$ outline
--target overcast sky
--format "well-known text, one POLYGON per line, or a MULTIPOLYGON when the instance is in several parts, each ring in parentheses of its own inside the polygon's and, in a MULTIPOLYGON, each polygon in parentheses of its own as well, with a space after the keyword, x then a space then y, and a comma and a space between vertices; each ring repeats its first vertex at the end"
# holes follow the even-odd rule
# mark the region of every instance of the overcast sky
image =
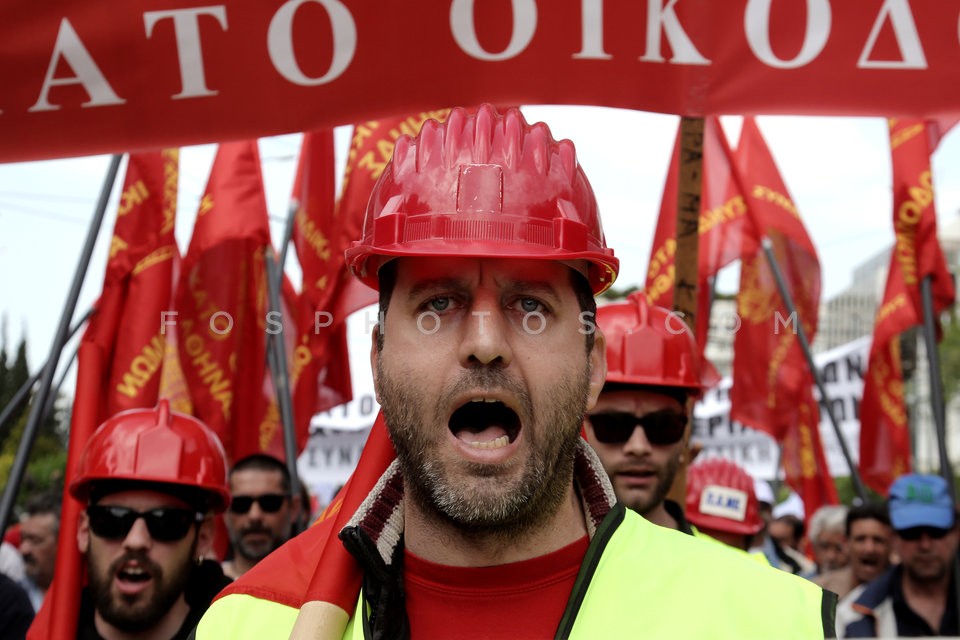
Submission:
MULTIPOLYGON (((761 117, 757 120, 820 256, 825 300, 850 285, 852 269, 893 242, 890 162, 886 124, 884 119, 761 117)), ((31 370, 40 366, 50 348, 108 164, 107 156, 0 165, 0 312, 6 320, 8 345, 15 346, 24 334, 29 338, 31 370)), ((574 140, 582 164, 598 196, 608 242, 622 261, 618 287, 643 283, 664 181, 678 122, 678 117, 602 108, 566 107, 523 107, 529 121, 544 120, 556 136, 574 140)), ((260 140, 264 177, 275 243, 280 242, 301 136, 289 135, 260 140)), ((200 196, 205 186, 215 150, 214 144, 182 149, 177 237, 182 251, 186 249, 200 196)), ((939 226, 956 221, 960 207, 960 133, 953 131, 945 137, 933 161, 939 226)), ((115 189, 83 289, 77 315, 90 307, 100 292, 116 207, 115 189)), ((739 132, 739 118, 724 118, 724 126, 734 146, 739 132)), ((349 144, 349 128, 339 128, 337 150, 342 159, 349 144)), ((294 265, 288 269, 299 283, 299 273, 294 265)), ((726 278, 726 289, 736 285, 735 278, 726 278)))

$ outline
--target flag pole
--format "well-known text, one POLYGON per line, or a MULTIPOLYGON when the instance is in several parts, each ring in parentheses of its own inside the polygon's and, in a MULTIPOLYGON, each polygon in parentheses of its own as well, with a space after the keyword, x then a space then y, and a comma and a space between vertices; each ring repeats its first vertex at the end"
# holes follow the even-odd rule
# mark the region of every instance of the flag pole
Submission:
MULTIPOLYGON (((932 275, 927 275, 922 278, 920 286, 923 316, 922 332, 927 353, 931 393, 931 400, 937 438, 941 475, 946 482, 951 500, 955 505, 957 499, 954 474, 947 454, 945 424, 945 408, 940 365, 935 326, 936 321, 932 290, 932 275)), ((960 554, 954 554, 953 563, 953 579, 956 584, 960 578, 960 554)), ((958 591, 954 605, 960 607, 960 593, 958 591)))
POLYGON ((921 281, 921 294, 923 309, 923 336, 927 354, 929 371, 932 407, 937 437, 941 475, 947 482, 952 500, 956 503, 956 495, 954 475, 947 452, 946 443, 945 418, 945 408, 940 365, 935 326, 936 322, 932 291, 932 276, 926 274, 921 281))
POLYGON ((850 469, 851 479, 860 502, 864 503, 868 500, 868 496, 838 423, 821 377, 813 359, 811 348, 802 323, 799 318, 793 301, 784 279, 777 260, 773 253, 772 242, 768 236, 764 235, 761 241, 762 248, 773 273, 777 286, 787 310, 791 317, 797 317, 795 324, 797 336, 809 368, 820 394, 820 402, 827 413, 844 456, 850 469))
POLYGON ((41 417, 41 422, 45 421, 52 413, 55 403, 64 382, 73 364, 77 357, 79 346, 73 350, 73 352, 61 374, 60 378, 52 388, 52 392, 48 396, 47 402, 41 417))
MULTIPOLYGON (((297 469, 296 436, 292 403, 290 391, 282 322, 277 332, 268 334, 268 360, 279 408, 284 436, 284 446, 286 461, 291 477, 291 491, 294 496, 300 496, 300 484, 297 469)), ((275 252, 271 246, 266 248, 267 281, 270 312, 281 313, 280 296, 280 285, 282 281, 282 272, 275 252)))
POLYGON ((52 386, 54 374, 67 338, 70 325, 106 210, 108 201, 120 166, 122 154, 114 154, 111 158, 82 252, 51 348, 47 363, 43 368, 39 386, 35 395, 33 408, 26 424, 17 455, 14 460, 0 503, 0 535, 5 531, 27 464, 27 459, 38 432, 44 408, 52 386))
MULTIPOLYGON (((285 264, 289 246, 292 238, 295 222, 296 214, 299 207, 297 202, 292 202, 289 207, 287 218, 285 224, 283 236, 281 240, 279 257, 278 262, 278 278, 282 278, 284 272, 285 264)), ((279 288, 282 281, 278 279, 275 285, 279 288)))
MULTIPOLYGON (((692 333, 696 333, 697 294, 699 267, 699 225, 702 187, 704 118, 682 116, 679 123, 681 148, 678 160, 678 192, 677 205, 675 271, 673 301, 673 310, 679 314, 692 333)), ((687 469, 690 455, 684 455, 667 497, 681 505, 685 504, 687 469)), ((693 421, 689 420, 685 429, 681 446, 683 451, 688 451, 693 421)), ((688 400, 685 409, 692 416, 692 400, 688 400)))

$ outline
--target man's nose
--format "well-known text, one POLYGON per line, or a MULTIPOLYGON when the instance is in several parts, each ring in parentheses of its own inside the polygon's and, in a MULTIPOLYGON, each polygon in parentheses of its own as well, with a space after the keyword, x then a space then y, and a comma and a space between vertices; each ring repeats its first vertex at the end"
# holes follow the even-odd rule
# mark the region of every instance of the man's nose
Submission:
POLYGON ((465 324, 460 349, 460 364, 465 367, 496 364, 503 366, 509 365, 513 356, 510 341, 511 327, 500 306, 499 301, 490 296, 479 295, 471 307, 469 315, 464 320, 465 324))
POLYGON ((652 448, 650 443, 646 436, 645 430, 636 424, 633 431, 623 446, 624 452, 628 454, 637 455, 643 455, 650 452, 652 448))
POLYGON ((130 530, 124 539, 123 544, 124 548, 131 549, 144 549, 148 548, 152 545, 153 539, 149 531, 145 520, 141 517, 135 520, 130 530))

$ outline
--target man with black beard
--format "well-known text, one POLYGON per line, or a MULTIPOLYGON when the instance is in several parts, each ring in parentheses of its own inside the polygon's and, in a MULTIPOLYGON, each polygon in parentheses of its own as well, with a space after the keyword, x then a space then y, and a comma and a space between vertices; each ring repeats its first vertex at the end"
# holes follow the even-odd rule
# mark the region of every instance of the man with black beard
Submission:
POLYGON ((341 570, 318 560, 333 541, 324 534, 324 520, 277 550, 228 588, 201 619, 196 638, 417 638, 659 638, 821 638, 832 631, 832 601, 814 584, 743 559, 713 543, 653 525, 618 503, 603 466, 580 434, 585 413, 595 407, 607 370, 604 337, 594 326, 595 296, 613 283, 619 263, 605 242, 595 199, 570 140, 555 141, 545 124, 528 125, 518 109, 501 114, 485 104, 474 114, 454 108, 444 124, 429 119, 415 138, 401 135, 372 192, 361 237, 345 254, 353 274, 380 292, 380 320, 372 339, 371 358, 375 387, 396 456, 376 483, 362 485, 363 502, 349 507, 349 521, 338 531, 359 584, 342 607, 332 602, 324 621, 313 618, 306 603, 329 602, 314 595, 341 570))
POLYGON ((130 638, 164 640, 186 638, 215 595, 229 583, 217 562, 203 559, 211 547, 214 532, 212 515, 223 511, 229 499, 224 450, 216 435, 197 419, 170 411, 167 400, 162 400, 155 409, 120 412, 100 426, 85 447, 77 480, 70 485, 71 495, 88 504, 78 524, 77 539, 80 552, 85 556, 89 583, 82 593, 77 638, 118 640, 130 638))
POLYGON ((595 407, 587 416, 585 429, 587 440, 596 452, 609 476, 618 500, 653 523, 692 534, 692 530, 680 505, 666 498, 679 468, 689 455, 683 437, 689 418, 689 400, 702 392, 699 349, 692 333, 679 316, 664 308, 648 304, 645 294, 638 292, 630 295, 626 301, 599 306, 596 321, 606 339, 608 368, 605 384, 595 407))

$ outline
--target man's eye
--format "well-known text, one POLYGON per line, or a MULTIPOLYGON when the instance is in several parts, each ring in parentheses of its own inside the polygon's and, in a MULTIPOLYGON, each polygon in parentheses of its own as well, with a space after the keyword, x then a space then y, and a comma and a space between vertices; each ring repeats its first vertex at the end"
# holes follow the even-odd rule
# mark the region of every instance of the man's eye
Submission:
POLYGON ((429 310, 436 312, 441 312, 446 311, 450 306, 452 300, 448 297, 438 297, 430 300, 427 305, 429 310))
POLYGON ((521 310, 526 313, 530 313, 542 310, 543 305, 537 300, 532 298, 522 298, 519 303, 521 310))

